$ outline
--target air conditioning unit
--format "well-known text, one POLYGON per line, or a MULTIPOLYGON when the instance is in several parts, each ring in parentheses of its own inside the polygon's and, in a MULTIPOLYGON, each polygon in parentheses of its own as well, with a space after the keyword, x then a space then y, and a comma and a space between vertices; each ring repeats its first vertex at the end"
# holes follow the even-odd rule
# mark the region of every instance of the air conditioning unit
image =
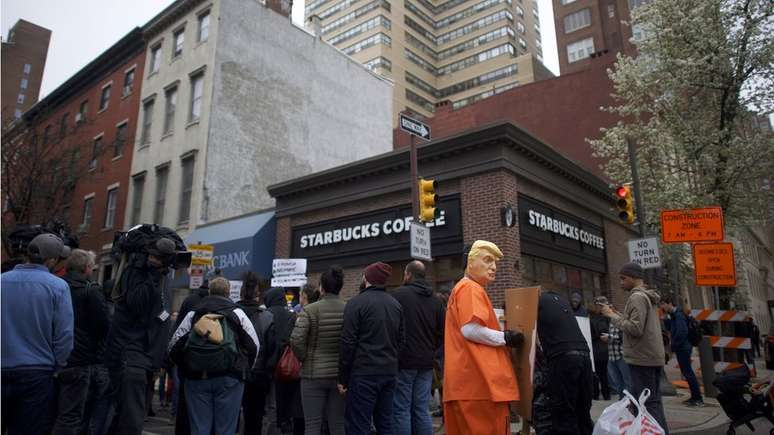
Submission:
POLYGON ((123 92, 122 96, 126 96, 130 94, 132 90, 132 87, 130 86, 124 86, 123 88, 123 92))
POLYGON ((77 124, 83 122, 83 115, 80 113, 76 113, 75 116, 75 123, 77 124))

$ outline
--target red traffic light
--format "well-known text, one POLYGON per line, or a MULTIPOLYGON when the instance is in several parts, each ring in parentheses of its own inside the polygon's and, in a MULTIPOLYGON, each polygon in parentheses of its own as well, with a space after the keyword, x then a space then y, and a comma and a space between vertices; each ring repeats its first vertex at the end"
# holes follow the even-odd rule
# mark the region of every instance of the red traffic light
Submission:
POLYGON ((620 198, 626 198, 628 193, 628 188, 625 186, 621 186, 616 189, 616 195, 620 198))

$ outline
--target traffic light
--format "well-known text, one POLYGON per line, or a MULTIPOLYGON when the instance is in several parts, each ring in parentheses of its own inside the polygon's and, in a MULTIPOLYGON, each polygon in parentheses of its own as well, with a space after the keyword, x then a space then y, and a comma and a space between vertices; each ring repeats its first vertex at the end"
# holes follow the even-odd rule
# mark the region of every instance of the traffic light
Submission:
POLYGON ((618 214, 620 220, 628 224, 633 224, 635 220, 634 200, 631 186, 627 185, 623 185, 616 188, 615 194, 616 198, 616 205, 619 213, 618 214))
POLYGON ((419 220, 422 222, 429 222, 433 221, 440 216, 440 210, 435 207, 438 200, 438 195, 434 192, 437 187, 437 182, 434 180, 426 180, 420 178, 418 182, 419 190, 418 199, 419 197, 419 220))

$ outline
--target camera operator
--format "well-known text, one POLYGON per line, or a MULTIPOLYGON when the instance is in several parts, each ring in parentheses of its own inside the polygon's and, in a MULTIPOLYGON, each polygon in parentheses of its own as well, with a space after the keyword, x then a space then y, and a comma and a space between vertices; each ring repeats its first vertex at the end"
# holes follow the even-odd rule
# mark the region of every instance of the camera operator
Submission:
POLYGON ((175 243, 167 238, 160 238, 141 253, 132 254, 127 265, 117 280, 117 293, 114 289, 115 310, 108 338, 105 360, 111 379, 111 388, 116 412, 109 433, 138 435, 142 433, 143 423, 146 412, 146 391, 149 373, 161 367, 165 349, 166 332, 169 327, 169 315, 165 305, 166 296, 163 289, 164 279, 175 259, 175 243))

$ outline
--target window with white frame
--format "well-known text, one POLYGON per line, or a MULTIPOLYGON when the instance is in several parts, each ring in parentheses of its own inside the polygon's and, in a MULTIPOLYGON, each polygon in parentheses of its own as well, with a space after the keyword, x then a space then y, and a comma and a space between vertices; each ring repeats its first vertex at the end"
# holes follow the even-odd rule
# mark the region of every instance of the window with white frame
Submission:
POLYGON ((155 73, 159 71, 161 59, 161 49, 162 47, 160 43, 151 48, 150 64, 150 68, 149 74, 155 73))
POLYGON ((148 144, 150 141, 150 137, 152 124, 154 103, 154 99, 151 99, 143 103, 143 121, 141 133, 141 144, 148 144))
POLYGON ((123 155, 124 146, 126 142, 128 131, 128 126, 127 121, 117 126, 116 135, 114 145, 114 152, 113 157, 115 158, 123 155))
POLYGON ((21 89, 27 89, 28 85, 28 79, 24 78, 21 79, 21 83, 20 85, 21 89))
POLYGON ((118 187, 115 187, 107 191, 106 213, 105 216, 104 228, 108 229, 113 227, 115 223, 115 218, 117 205, 118 195, 118 187))
POLYGON ((23 68, 24 75, 25 74, 30 74, 31 70, 31 64, 25 64, 23 68))
POLYGON ((590 26, 591 22, 591 13, 589 8, 586 8, 572 14, 565 16, 563 20, 564 24, 564 33, 570 33, 579 29, 590 26))
POLYGON ((185 28, 180 28, 173 33, 173 44, 172 59, 176 58, 181 55, 182 55, 184 43, 185 35, 185 28))
POLYGON ((191 99, 189 115, 189 123, 199 119, 201 115, 201 111, 203 91, 203 87, 204 73, 202 72, 191 77, 191 99))
POLYGON ((594 51, 594 46, 593 37, 589 37, 579 41, 577 41, 567 45, 567 53, 568 63, 572 63, 586 58, 590 56, 594 51))
POLYGON ((124 77, 123 96, 129 95, 132 92, 135 75, 135 69, 133 68, 128 71, 126 71, 124 77))
POLYGON ((84 199, 83 215, 82 224, 83 228, 87 230, 91 224, 93 213, 93 207, 94 197, 92 196, 84 199))
POLYGON ((174 130, 174 119, 176 110, 177 100, 177 86, 173 86, 165 91, 166 102, 165 103, 165 110, 164 123, 163 134, 171 134, 174 130))
POLYGON ((210 12, 206 11, 198 16, 198 42, 203 42, 208 40, 210 21, 210 12))
POLYGON ((91 170, 95 169, 97 165, 98 157, 102 147, 103 136, 98 136, 100 137, 95 138, 93 142, 92 149, 92 156, 89 162, 88 168, 91 170))
POLYGON ((145 173, 133 176, 132 183, 133 193, 131 217, 131 225, 137 225, 140 223, 142 199, 143 199, 145 180, 145 173))
POLYGON ((110 95, 111 91, 111 85, 106 85, 102 90, 100 100, 99 111, 101 111, 106 110, 109 104, 110 95))
POLYGON ((165 207, 167 186, 169 171, 169 165, 157 168, 156 172, 156 193, 155 200, 154 219, 153 223, 160 225, 164 224, 163 223, 165 207))
POLYGON ((178 224, 184 224, 188 222, 190 217, 191 198, 192 196, 194 171, 195 157, 193 156, 189 156, 182 160, 181 194, 178 220, 178 224))

